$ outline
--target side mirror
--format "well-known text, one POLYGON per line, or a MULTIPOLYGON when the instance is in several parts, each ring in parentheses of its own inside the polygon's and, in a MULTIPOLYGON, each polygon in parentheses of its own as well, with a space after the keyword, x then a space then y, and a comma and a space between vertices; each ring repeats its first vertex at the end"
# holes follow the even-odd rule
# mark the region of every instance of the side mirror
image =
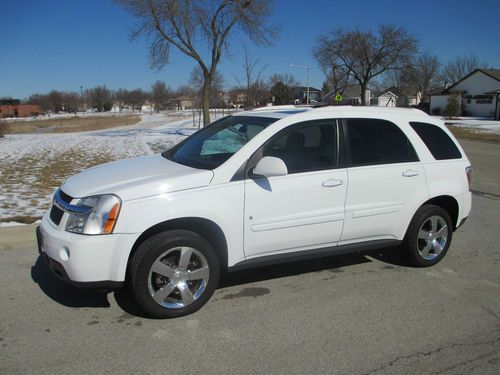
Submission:
POLYGON ((281 159, 276 157, 266 156, 261 159, 257 164, 252 173, 255 175, 266 177, 284 176, 288 174, 288 170, 285 164, 281 159))

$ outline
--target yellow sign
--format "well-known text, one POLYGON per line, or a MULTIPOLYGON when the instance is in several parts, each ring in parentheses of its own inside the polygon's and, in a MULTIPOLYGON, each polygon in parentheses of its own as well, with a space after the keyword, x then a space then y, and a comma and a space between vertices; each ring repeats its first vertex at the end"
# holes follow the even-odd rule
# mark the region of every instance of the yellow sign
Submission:
POLYGON ((338 93, 335 97, 335 101, 337 102, 341 102, 343 98, 341 94, 338 93))

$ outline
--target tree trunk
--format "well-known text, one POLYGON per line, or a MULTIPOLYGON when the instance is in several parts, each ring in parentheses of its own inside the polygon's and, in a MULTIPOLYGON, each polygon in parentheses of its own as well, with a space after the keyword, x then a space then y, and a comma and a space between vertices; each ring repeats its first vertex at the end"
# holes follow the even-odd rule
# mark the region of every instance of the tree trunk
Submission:
POLYGON ((361 104, 362 106, 366 106, 366 91, 367 85, 365 84, 360 84, 361 92, 361 104))
POLYGON ((201 103, 203 114, 203 126, 205 126, 209 125, 210 121, 210 114, 209 110, 210 100, 210 95, 211 77, 206 75, 205 74, 202 90, 202 94, 201 103))

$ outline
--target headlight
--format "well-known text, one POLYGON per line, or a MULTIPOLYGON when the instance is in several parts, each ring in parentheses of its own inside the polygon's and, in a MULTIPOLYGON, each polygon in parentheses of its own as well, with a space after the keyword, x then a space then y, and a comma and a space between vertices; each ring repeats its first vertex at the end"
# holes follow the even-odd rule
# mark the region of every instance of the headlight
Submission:
POLYGON ((80 199, 76 206, 88 208, 88 211, 84 213, 70 213, 66 226, 66 231, 80 234, 95 235, 112 233, 121 207, 121 201, 116 195, 98 195, 80 199))

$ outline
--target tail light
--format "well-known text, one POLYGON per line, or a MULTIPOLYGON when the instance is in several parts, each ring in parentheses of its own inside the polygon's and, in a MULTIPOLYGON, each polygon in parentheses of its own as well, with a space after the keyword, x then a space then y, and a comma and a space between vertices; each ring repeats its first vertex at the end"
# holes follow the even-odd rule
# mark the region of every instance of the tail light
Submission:
POLYGON ((467 177, 469 187, 469 191, 471 189, 472 177, 472 166, 467 166, 465 170, 467 177))

